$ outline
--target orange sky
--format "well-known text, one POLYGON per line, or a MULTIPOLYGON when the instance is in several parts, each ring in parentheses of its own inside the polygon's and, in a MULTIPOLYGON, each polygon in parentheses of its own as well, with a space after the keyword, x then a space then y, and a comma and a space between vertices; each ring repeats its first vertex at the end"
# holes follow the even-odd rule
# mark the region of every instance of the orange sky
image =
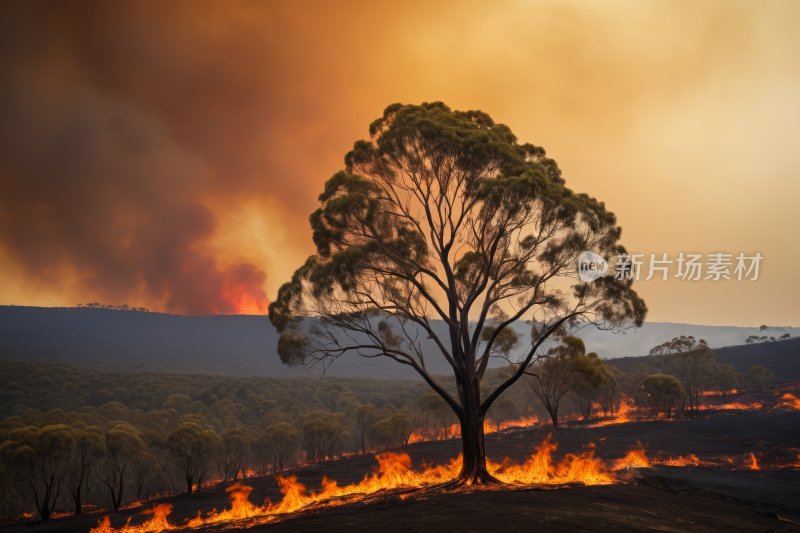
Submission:
POLYGON ((764 258, 759 282, 640 282, 637 287, 651 309, 648 320, 727 325, 800 325, 794 270, 800 259, 794 236, 800 165, 800 30, 800 4, 793 2, 537 2, 302 3, 232 2, 19 3, 0 6, 0 66, 6 74, 0 88, 0 304, 73 305, 94 301, 190 314, 226 313, 261 309, 313 249, 307 219, 325 180, 342 167, 344 154, 388 104, 442 100, 454 109, 481 109, 512 128, 521 141, 543 146, 558 162, 570 188, 596 196, 617 214, 627 249, 643 253, 760 253, 764 258))

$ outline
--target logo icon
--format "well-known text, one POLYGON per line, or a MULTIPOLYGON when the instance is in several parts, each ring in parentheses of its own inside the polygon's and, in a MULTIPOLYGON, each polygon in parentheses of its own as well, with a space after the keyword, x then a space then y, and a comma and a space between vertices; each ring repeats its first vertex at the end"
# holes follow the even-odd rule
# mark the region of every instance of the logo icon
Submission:
POLYGON ((602 257, 595 253, 590 251, 583 251, 580 255, 578 261, 578 272, 580 279, 584 282, 590 282, 603 277, 608 268, 608 264, 602 257))

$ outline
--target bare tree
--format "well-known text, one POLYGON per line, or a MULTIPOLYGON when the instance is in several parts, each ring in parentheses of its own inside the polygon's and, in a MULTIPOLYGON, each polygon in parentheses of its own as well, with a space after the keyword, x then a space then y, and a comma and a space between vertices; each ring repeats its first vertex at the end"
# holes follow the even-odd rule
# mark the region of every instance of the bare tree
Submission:
POLYGON ((317 255, 311 256, 279 291, 277 300, 270 305, 270 320, 281 334, 277 352, 287 365, 327 365, 344 354, 355 353, 365 357, 386 357, 414 369, 449 404, 461 425, 463 466, 452 486, 498 482, 486 470, 483 425, 487 409, 509 387, 523 376, 541 347, 561 324, 578 320, 616 331, 632 324, 641 325, 647 308, 632 288, 629 276, 605 276, 587 283, 578 278, 578 259, 583 251, 592 251, 612 265, 625 250, 618 242, 621 234, 614 215, 598 200, 566 189, 558 166, 540 147, 518 143, 511 130, 480 111, 454 112, 441 102, 419 105, 392 104, 370 127, 371 141, 358 141, 345 158, 346 169, 334 174, 319 197, 323 206, 310 216, 317 255), (517 370, 493 391, 483 394, 480 385, 496 343, 515 322, 533 317, 546 325, 516 356, 517 370), (458 393, 453 397, 430 375, 422 342, 429 338, 454 375, 458 393), (482 339, 483 328, 494 316, 494 333, 482 339), (509 318, 500 320, 495 309, 506 309, 509 318), (436 319, 444 323, 445 333, 433 324, 436 319))
POLYGON ((575 359, 585 354, 585 347, 583 341, 579 338, 571 336, 566 336, 561 345, 550 349, 547 353, 538 356, 525 380, 535 394, 541 401, 551 418, 554 428, 558 427, 558 414, 561 401, 566 394, 572 390, 575 377, 574 363, 575 359))

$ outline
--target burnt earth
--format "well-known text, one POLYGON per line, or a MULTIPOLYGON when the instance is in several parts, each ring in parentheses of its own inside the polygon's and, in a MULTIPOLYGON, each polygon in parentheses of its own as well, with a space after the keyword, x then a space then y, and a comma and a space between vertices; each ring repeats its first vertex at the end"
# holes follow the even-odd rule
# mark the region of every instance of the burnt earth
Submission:
MULTIPOLYGON (((658 467, 628 471, 623 485, 561 488, 543 491, 517 491, 509 490, 430 495, 409 502, 378 494, 367 503, 347 505, 294 515, 279 522, 251 529, 280 531, 359 530, 378 527, 387 531, 417 530, 434 531, 486 531, 522 529, 548 531, 800 531, 800 468, 771 468, 767 463, 762 470, 733 470, 720 467, 658 467)), ((701 418, 668 421, 628 423, 592 428, 585 424, 574 424, 554 430, 552 440, 559 445, 553 459, 560 460, 566 453, 582 453, 588 444, 595 443, 595 453, 609 464, 623 456, 638 440, 647 446, 648 457, 659 451, 672 455, 696 454, 701 460, 721 456, 746 457, 752 452, 766 460, 782 461, 790 457, 788 449, 800 447, 800 412, 775 411, 705 412, 701 418)), ((311 489, 319 488, 323 475, 335 480, 341 485, 359 482, 378 465, 373 455, 351 457, 286 472, 311 489)), ((102 513, 53 520, 48 524, 9 523, 0 527, 0 532, 86 532, 97 524, 98 518, 108 514, 114 527, 123 526, 130 516, 135 526, 150 517, 139 514, 150 505, 116 513, 102 513)), ((487 435, 487 455, 496 461, 508 456, 520 463, 553 429, 520 429, 487 435)), ((230 483, 204 489, 198 494, 161 499, 174 505, 169 521, 177 524, 204 512, 229 506, 225 489, 230 483)), ((427 464, 446 462, 459 453, 459 440, 414 444, 407 449, 415 469, 427 464)), ((274 477, 248 478, 244 483, 253 487, 250 500, 261 504, 267 496, 274 502, 282 497, 274 477)))
POLYGON ((247 531, 301 532, 306 531, 529 531, 555 532, 650 531, 684 532, 785 531, 800 530, 800 520, 796 524, 756 506, 720 500, 712 496, 699 497, 689 492, 674 493, 649 486, 629 485, 613 485, 596 487, 580 487, 539 492, 525 491, 482 491, 439 495, 408 505, 391 506, 372 505, 359 508, 341 507, 272 524, 255 527, 247 531))

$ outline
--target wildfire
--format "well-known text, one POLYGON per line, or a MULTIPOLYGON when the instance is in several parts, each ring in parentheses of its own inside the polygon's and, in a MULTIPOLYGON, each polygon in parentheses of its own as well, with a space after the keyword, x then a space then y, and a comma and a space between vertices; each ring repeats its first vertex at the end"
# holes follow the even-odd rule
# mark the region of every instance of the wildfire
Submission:
MULTIPOLYGON (((160 503, 142 514, 152 514, 153 518, 137 526, 130 525, 130 521, 117 530, 113 528, 108 517, 103 517, 90 533, 133 533, 156 532, 173 529, 194 528, 209 524, 255 518, 255 523, 267 523, 282 515, 294 512, 311 505, 333 505, 329 500, 348 496, 363 497, 383 490, 407 487, 414 488, 433 485, 451 480, 457 475, 461 467, 462 459, 460 455, 446 464, 426 467, 421 471, 412 470, 410 457, 406 454, 383 453, 375 456, 379 463, 377 471, 368 475, 359 483, 341 487, 333 480, 323 478, 321 491, 316 492, 310 491, 293 476, 285 477, 277 476, 284 497, 278 502, 273 504, 267 500, 264 505, 254 505, 249 499, 252 488, 239 482, 226 489, 229 493, 232 508, 219 511, 213 510, 204 517, 200 514, 183 525, 172 524, 166 519, 173 506, 160 503)), ((557 447, 548 436, 522 465, 514 464, 507 458, 501 464, 487 460, 487 467, 492 475, 504 482, 515 484, 561 484, 571 482, 582 482, 588 485, 609 484, 614 482, 614 477, 607 469, 602 459, 594 457, 594 446, 590 444, 587 451, 578 456, 570 454, 554 465, 552 453, 557 447)))
POLYGON ((220 292, 221 304, 222 308, 214 310, 218 313, 228 314, 232 312, 236 314, 266 314, 269 301, 263 289, 267 274, 251 263, 243 263, 238 265, 233 265, 226 270, 224 280, 220 292))

